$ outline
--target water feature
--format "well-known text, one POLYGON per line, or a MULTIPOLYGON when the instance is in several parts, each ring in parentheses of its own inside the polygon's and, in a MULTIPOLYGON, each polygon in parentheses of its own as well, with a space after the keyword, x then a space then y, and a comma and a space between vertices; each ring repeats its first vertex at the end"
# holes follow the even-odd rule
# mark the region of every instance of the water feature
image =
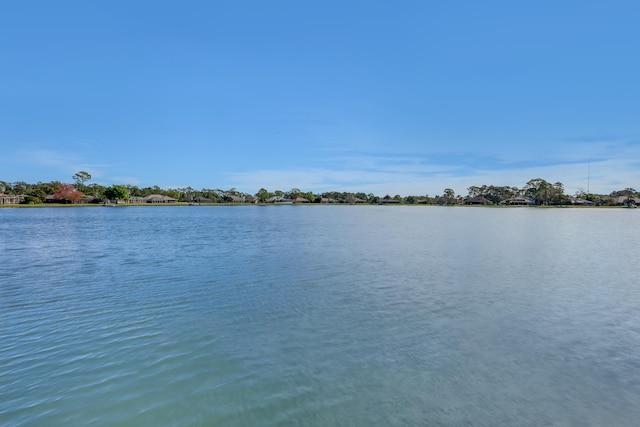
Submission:
POLYGON ((429 425, 635 425, 640 417, 640 285, 636 266, 640 252, 634 232, 640 225, 636 210, 371 206, 237 206, 233 207, 167 207, 0 209, 0 425, 120 426, 429 425))

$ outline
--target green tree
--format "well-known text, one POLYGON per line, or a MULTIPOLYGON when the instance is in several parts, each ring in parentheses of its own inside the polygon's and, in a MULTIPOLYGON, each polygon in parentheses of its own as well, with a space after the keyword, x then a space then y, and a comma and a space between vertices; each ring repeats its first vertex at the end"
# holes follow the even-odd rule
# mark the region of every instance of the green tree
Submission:
POLYGON ((56 193, 60 187, 61 183, 57 181, 51 181, 53 182, 46 183, 38 182, 35 186, 36 189, 41 190, 44 192, 46 198, 46 195, 52 195, 56 193))
POLYGON ((146 196, 145 195, 141 189, 134 185, 127 185, 124 187, 126 187, 128 191, 130 196, 142 197, 146 196))
POLYGON ((114 185, 104 190, 104 196, 111 201, 127 200, 131 199, 129 193, 126 187, 119 185, 114 185))
POLYGON ((412 195, 410 195, 405 198, 405 202, 408 204, 413 204, 417 203, 417 197, 412 195))
POLYGON ((177 190, 173 189, 169 189, 164 192, 164 194, 175 199, 180 199, 180 194, 177 190))
POLYGON ((503 201, 515 196, 518 192, 518 189, 507 186, 492 186, 494 185, 487 186, 483 186, 484 193, 483 196, 494 203, 498 204, 503 201))
POLYGON ((479 196, 484 195, 483 192, 483 188, 481 187, 475 186, 471 186, 467 188, 468 192, 468 196, 469 198, 473 198, 479 196))
POLYGON ((35 204, 42 203, 45 199, 47 195, 47 194, 43 189, 38 187, 39 186, 33 186, 26 195, 27 197, 25 201, 28 204, 35 204))
POLYGON ((629 187, 624 190, 626 198, 623 203, 628 207, 635 205, 635 196, 637 193, 635 189, 630 187, 629 187))
POLYGON ((305 193, 302 193, 302 197, 303 197, 312 202, 319 202, 319 199, 317 195, 310 191, 309 191, 305 193))
POLYGON ((552 204, 563 205, 570 204, 571 200, 569 196, 564 194, 564 186, 561 182, 557 182, 552 185, 551 191, 551 195, 550 199, 552 204))
POLYGON ((104 196, 105 187, 101 185, 96 183, 93 183, 86 186, 86 192, 96 197, 101 198, 104 196))
POLYGON ((438 204, 443 205, 443 204, 450 205, 454 204, 456 203, 455 194, 454 190, 450 188, 446 188, 443 193, 442 197, 438 198, 438 204))
POLYGON ((260 188, 260 189, 255 195, 255 196, 261 204, 262 203, 266 202, 269 198, 273 197, 273 193, 269 192, 268 190, 264 188, 260 188))
POLYGON ((535 204, 539 205, 544 204, 548 204, 551 197, 553 188, 551 184, 545 180, 540 178, 535 178, 527 182, 523 188, 524 195, 529 197, 533 200, 535 204))
POLYGON ((42 199, 38 197, 35 196, 27 195, 23 203, 26 204, 38 204, 42 203, 42 199))
POLYGON ((87 172, 85 171, 81 171, 77 173, 72 177, 76 184, 77 188, 83 191, 85 191, 85 187, 84 183, 90 180, 91 180, 92 176, 87 172))
POLYGON ((301 197, 301 190, 297 188, 292 188, 290 191, 285 193, 284 197, 288 198, 289 199, 294 199, 298 197, 301 197))
POLYGON ((26 182, 22 181, 17 181, 19 182, 14 182, 12 186, 12 194, 18 195, 26 193, 27 189, 29 185, 26 182))
POLYGON ((196 192, 192 187, 188 186, 184 188, 183 188, 181 192, 182 199, 189 201, 193 200, 194 197, 196 197, 195 192, 196 192))

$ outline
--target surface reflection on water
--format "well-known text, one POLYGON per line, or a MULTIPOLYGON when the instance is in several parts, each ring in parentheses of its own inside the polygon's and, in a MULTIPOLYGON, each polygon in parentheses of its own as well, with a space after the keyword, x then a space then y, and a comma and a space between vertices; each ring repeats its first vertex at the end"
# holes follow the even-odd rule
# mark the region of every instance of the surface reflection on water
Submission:
POLYGON ((637 230, 640 220, 635 211, 616 209, 511 209, 355 206, 278 206, 270 207, 185 207, 0 210, 0 251, 3 255, 3 277, 0 288, 0 425, 314 425, 633 425, 640 415, 640 291, 632 269, 640 253, 629 230, 637 230))

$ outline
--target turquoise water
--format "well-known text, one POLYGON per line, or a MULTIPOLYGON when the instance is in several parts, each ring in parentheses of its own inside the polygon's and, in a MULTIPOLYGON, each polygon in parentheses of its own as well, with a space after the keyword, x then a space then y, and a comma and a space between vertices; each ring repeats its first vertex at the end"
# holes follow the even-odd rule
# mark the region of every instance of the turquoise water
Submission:
POLYGON ((572 426, 637 425, 640 414, 640 283, 637 272, 640 211, 621 209, 576 209, 337 206, 252 206, 244 207, 167 207, 0 209, 0 426, 364 426, 377 425, 572 426))

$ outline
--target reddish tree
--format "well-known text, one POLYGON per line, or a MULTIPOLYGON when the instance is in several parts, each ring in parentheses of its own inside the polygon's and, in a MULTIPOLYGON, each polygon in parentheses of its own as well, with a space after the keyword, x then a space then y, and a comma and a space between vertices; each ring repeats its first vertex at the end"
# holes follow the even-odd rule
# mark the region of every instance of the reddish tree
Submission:
POLYGON ((75 188, 72 184, 60 184, 58 191, 54 194, 54 198, 60 200, 64 200, 65 202, 69 202, 74 203, 79 201, 83 197, 83 193, 75 188))

